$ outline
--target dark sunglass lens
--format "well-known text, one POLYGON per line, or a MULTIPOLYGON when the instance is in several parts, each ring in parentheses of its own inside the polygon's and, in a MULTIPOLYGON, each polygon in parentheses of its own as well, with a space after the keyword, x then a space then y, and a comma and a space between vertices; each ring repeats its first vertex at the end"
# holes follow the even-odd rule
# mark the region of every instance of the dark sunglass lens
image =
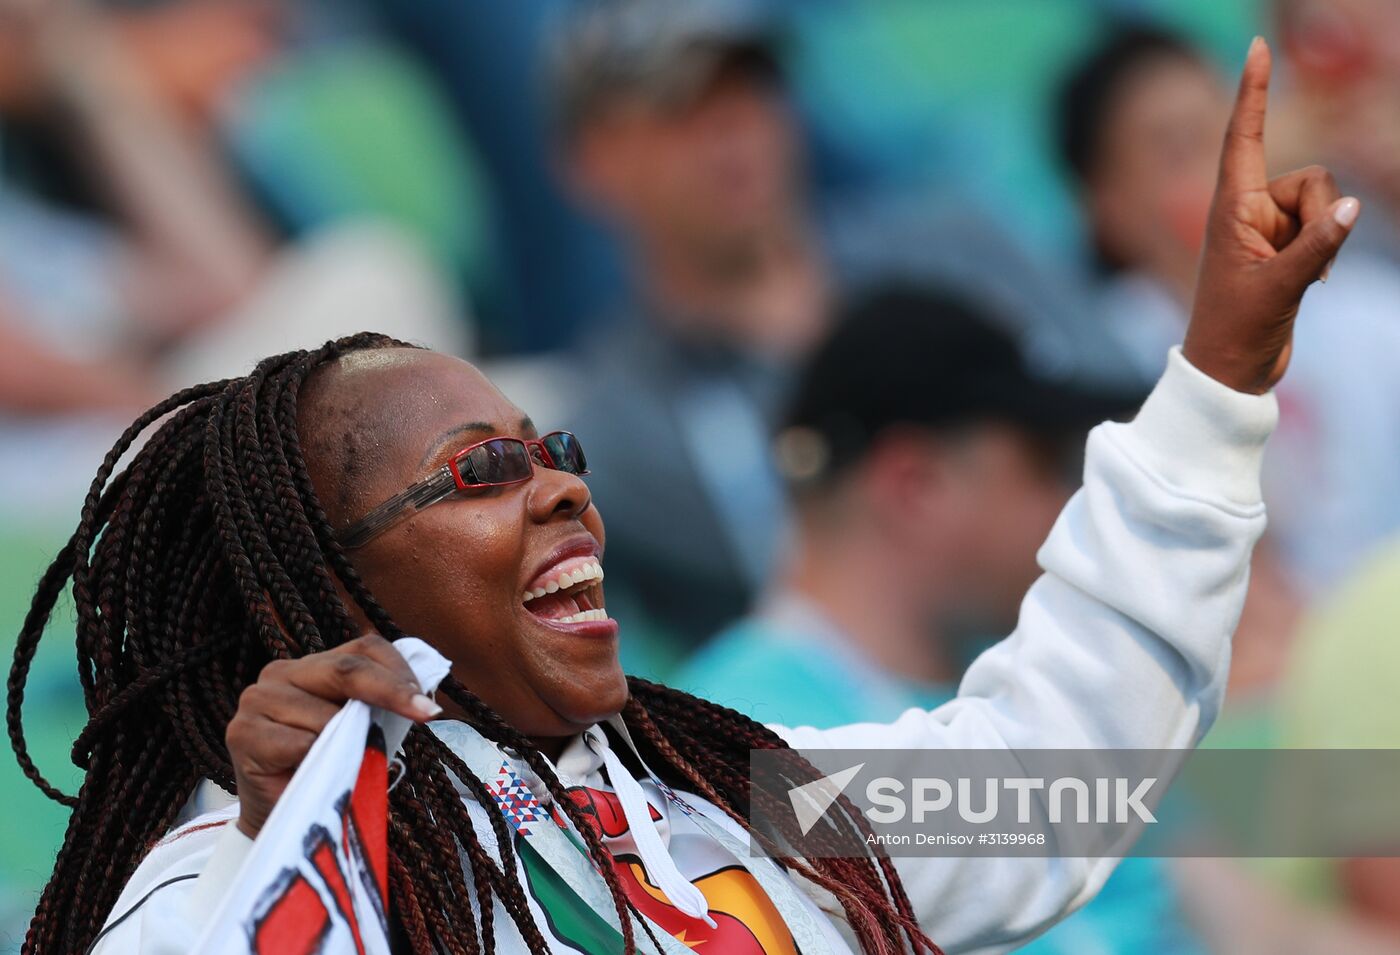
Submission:
POLYGON ((481 484, 498 484, 519 481, 529 478, 533 472, 529 453, 524 443, 513 439, 493 439, 467 452, 466 461, 470 467, 471 475, 462 475, 481 484))
POLYGON ((583 474, 587 472, 587 462, 578 439, 572 434, 565 432, 557 432, 544 436, 542 442, 559 470, 574 474, 583 474))

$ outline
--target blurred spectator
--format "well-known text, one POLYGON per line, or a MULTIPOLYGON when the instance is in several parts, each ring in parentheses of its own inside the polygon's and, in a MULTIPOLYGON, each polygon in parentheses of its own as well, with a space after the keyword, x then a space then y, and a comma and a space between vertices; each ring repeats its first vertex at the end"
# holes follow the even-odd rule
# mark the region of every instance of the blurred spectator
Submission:
MULTIPOLYGON (((1181 876, 1182 892, 1189 915, 1215 950, 1238 955, 1290 955, 1324 951, 1354 955, 1395 955, 1400 952, 1400 859, 1384 856, 1348 858, 1303 858, 1258 860, 1252 865, 1229 859, 1177 859, 1171 865, 1181 876)), ((1375 552, 1353 575, 1311 611, 1305 621, 1277 697, 1277 744, 1287 749, 1389 750, 1400 747, 1400 706, 1396 706, 1394 688, 1400 680, 1400 644, 1394 639, 1395 621, 1400 618, 1400 539, 1394 539, 1375 552)), ((1391 852, 1396 848, 1387 844, 1376 849, 1391 852)))
MULTIPOLYGON (((1078 187, 1102 278, 1100 318, 1105 332, 1124 344, 1144 382, 1154 380, 1164 366, 1167 351, 1183 334, 1229 98, 1214 70, 1193 50, 1170 35, 1141 28, 1113 31, 1065 80, 1059 96, 1058 131, 1062 156, 1078 187)), ((1400 348, 1400 274, 1386 262, 1350 248, 1327 282, 1312 289, 1303 304, 1289 378, 1279 389, 1282 417, 1265 476, 1272 534, 1293 585, 1308 594, 1336 582, 1368 549, 1400 526, 1400 385, 1392 370, 1400 348)))
POLYGON ((1317 153, 1368 205, 1366 221, 1353 237, 1357 248, 1366 248, 1400 264, 1400 7, 1391 0, 1273 0, 1272 5, 1281 38, 1280 48, 1291 71, 1289 135, 1280 142, 1292 142, 1301 162, 1316 161, 1317 153))
POLYGON ((1084 437, 1092 424, 1133 410, 1138 398, 1086 391, 1038 375, 1007 336, 978 309, 944 293, 891 285, 861 296, 838 316, 837 327, 803 371, 775 446, 778 461, 791 490, 796 518, 793 543, 758 612, 709 643, 681 670, 721 702, 746 699, 769 721, 860 721, 950 697, 958 674, 987 640, 1011 630, 1024 593, 1039 574, 1034 555, 1079 479, 1084 437), (769 665, 749 666, 756 658, 772 656, 769 665))
POLYGON ((1209 65, 1190 47, 1170 35, 1143 28, 1113 34, 1085 58, 1061 87, 1057 135, 1062 157, 1077 183, 1098 265, 1106 280, 1104 316, 1109 333, 1123 340, 1144 381, 1155 380, 1165 366, 1167 350, 1180 341, 1191 299, 1229 101, 1209 65))
MULTIPOLYGON (((272 236, 240 197, 208 133, 207 116, 215 108, 210 100, 266 52, 266 26, 235 31, 229 21, 240 17, 233 4, 205 0, 187 6, 228 12, 213 21, 247 42, 232 42, 236 55, 220 43, 201 57, 162 55, 174 45, 152 26, 154 14, 135 20, 81 3, 32 3, 4 0, 5 37, 13 52, 9 74, 0 86, 0 107, 4 112, 6 193, 38 213, 7 224, 6 259, 29 256, 17 271, 22 275, 42 267, 48 257, 46 237, 66 242, 67 263, 89 283, 101 280, 114 287, 101 302, 80 302, 90 320, 102 320, 96 313, 122 308, 140 317, 145 339, 174 338, 234 306, 249 291, 272 254, 272 236), (68 202, 69 224, 41 213, 58 199, 68 202), (120 231, 89 228, 85 237, 72 224, 108 225, 108 207, 120 231)), ((195 32, 184 40, 199 43, 210 15, 181 24, 195 32)), ((31 296, 40 299, 52 276, 41 275, 31 296)), ((247 5, 266 15, 268 4, 247 5)))
MULTIPOLYGON (((987 640, 1012 630, 1021 599, 1038 574, 1035 553, 1076 484, 1086 430, 1102 419, 1129 413, 1137 401, 1074 389, 1035 375, 1010 341, 973 309, 936 293, 888 288, 852 307, 806 369, 778 444, 778 456, 793 487, 797 524, 793 550, 757 613, 730 628, 699 652, 673 679, 680 686, 767 720, 822 727, 848 722, 893 720, 908 707, 933 707, 953 697, 961 672, 987 640)), ((1094 902, 1022 951, 1040 953, 1197 952, 1155 859, 1125 860, 1094 902)))
MULTIPOLYGON (((1281 737, 1284 746, 1302 749, 1400 749, 1400 710, 1394 689, 1400 684, 1400 642, 1395 639, 1396 620, 1400 620, 1400 539, 1393 539, 1311 614, 1300 639, 1280 701, 1281 737)), ((1400 858, 1358 858, 1346 860, 1295 860, 1290 876, 1291 888, 1305 898, 1357 916, 1392 933, 1400 948, 1400 858)))
MULTIPOLYGON (((1359 919, 1342 908, 1300 903, 1296 894, 1286 892, 1264 880, 1237 859, 1201 857, 1173 859, 1169 865, 1178 878, 1183 905, 1191 922, 1212 951, 1228 955, 1312 955, 1321 951, 1334 955, 1400 955, 1400 933, 1372 919, 1359 919)), ((1394 896, 1394 884, 1387 881, 1378 884, 1394 896)), ((1335 860, 1307 860, 1318 865, 1328 865, 1335 860)), ((1368 860, 1388 864, 1395 860, 1368 860)))
POLYGON ((531 407, 556 408, 586 437, 596 465, 592 488, 609 521, 610 595, 626 591, 685 648, 742 612, 767 574, 784 525, 781 487, 766 454, 769 415, 784 393, 790 367, 822 333, 834 294, 891 274, 942 275, 978 299, 1012 304, 997 313, 1024 317, 1027 336, 1048 340, 1068 325, 1021 255, 976 214, 951 206, 909 228, 910 209, 901 221, 864 219, 808 207, 802 141, 779 63, 772 23, 756 6, 727 2, 684 4, 621 0, 583 6, 560 40, 554 62, 555 112, 570 179, 578 195, 620 232, 630 258, 634 302, 612 324, 588 337, 577 354, 520 384, 504 375, 507 392, 533 387, 546 393, 518 396, 531 407))
POLYGON ((11 505, 32 516, 49 502, 78 500, 77 486, 133 411, 180 386, 241 371, 265 354, 372 327, 455 351, 467 340, 451 292, 413 244, 386 226, 349 223, 283 248, 249 204, 217 149, 207 118, 219 108, 211 100, 257 59, 254 26, 276 4, 187 0, 142 11, 137 21, 80 3, 32 4, 4 0, 5 42, 14 56, 0 77, 0 114, 17 122, 61 127, 60 146, 83 187, 113 211, 74 205, 65 210, 36 196, 47 188, 42 176, 0 183, 0 344, 7 370, 0 408, 0 469, 11 505), (209 45, 209 59, 177 55, 180 36, 192 42, 239 21, 246 28, 209 45))

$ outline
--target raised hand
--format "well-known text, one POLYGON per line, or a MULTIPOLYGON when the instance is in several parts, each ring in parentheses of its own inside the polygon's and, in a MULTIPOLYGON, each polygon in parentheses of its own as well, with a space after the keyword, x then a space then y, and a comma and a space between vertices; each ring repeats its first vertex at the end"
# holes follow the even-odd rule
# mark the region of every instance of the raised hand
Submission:
POLYGON ((1293 326, 1304 291, 1315 281, 1323 278, 1357 218, 1361 206, 1355 197, 1342 198, 1329 171, 1314 165, 1268 180, 1263 138, 1271 59, 1266 42, 1257 37, 1250 48, 1226 135, 1190 323, 1182 353, 1197 369, 1241 392, 1264 393, 1273 387, 1286 371, 1291 351, 1293 326))

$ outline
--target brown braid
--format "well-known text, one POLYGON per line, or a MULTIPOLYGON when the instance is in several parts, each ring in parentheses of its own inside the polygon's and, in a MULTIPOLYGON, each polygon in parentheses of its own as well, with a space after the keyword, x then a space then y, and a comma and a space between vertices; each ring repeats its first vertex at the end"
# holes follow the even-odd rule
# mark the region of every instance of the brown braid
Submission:
MULTIPOLYGON (((203 778, 233 792, 236 785, 223 734, 241 695, 269 662, 324 650, 358 637, 350 608, 338 595, 337 582, 378 631, 391 640, 404 636, 366 586, 337 542, 306 468, 297 429, 298 394, 309 374, 348 351, 411 346, 368 333, 263 360, 250 375, 185 389, 140 416, 108 453, 85 500, 77 529, 42 577, 16 644, 8 686, 6 725, 19 766, 44 793, 74 810, 24 943, 26 955, 83 951, 89 946, 146 851, 172 828, 188 796, 203 778), (28 754, 21 716, 27 675, 55 605, 70 580, 77 617, 78 673, 90 719, 73 746, 73 762, 87 772, 77 796, 65 795, 45 779, 28 754), (150 426, 164 421, 120 474, 116 465, 150 426)), ((548 949, 519 879, 512 838, 498 812, 488 813, 501 864, 484 848, 457 790, 491 805, 485 783, 431 733, 416 727, 404 745, 408 772, 391 792, 389 850, 393 911, 414 954, 494 952, 493 905, 497 900, 533 951, 548 949)), ((738 713, 635 679, 624 719, 637 731, 649 763, 678 787, 699 793, 747 828, 749 749, 782 747, 778 737, 738 713)), ((783 860, 785 865, 838 897, 865 952, 938 951, 919 933, 908 901, 888 858, 783 860)), ((466 688, 450 678, 440 688, 485 736, 524 758, 574 825, 609 889, 629 953, 637 951, 636 924, 659 946, 621 888, 600 838, 537 749, 466 688)))

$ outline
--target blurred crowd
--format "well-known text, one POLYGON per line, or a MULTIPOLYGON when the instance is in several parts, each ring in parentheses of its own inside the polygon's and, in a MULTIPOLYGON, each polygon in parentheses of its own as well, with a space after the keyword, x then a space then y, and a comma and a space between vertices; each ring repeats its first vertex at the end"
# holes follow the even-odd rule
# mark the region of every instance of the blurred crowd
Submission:
MULTIPOLYGON (((1041 542, 1078 481, 1085 433, 1098 420, 1131 416, 1184 332, 1234 72, 1254 31, 1271 37, 1277 71, 1267 139, 1274 171, 1324 162, 1365 206, 1356 236, 1304 303, 1265 480, 1271 527, 1255 558, 1225 711, 1207 746, 1389 749, 1400 745, 1400 492, 1400 7, 1391 0, 1275 0, 1177 3, 1118 0, 511 0, 0 0, 0 588, 0 621, 15 634, 37 575, 66 532, 105 450, 137 413, 181 386, 246 372, 259 357, 369 328, 476 360, 541 427, 574 430, 589 451, 592 490, 607 524, 608 611, 621 622, 626 666, 775 722, 820 725, 887 718, 948 699, 976 652, 1011 630, 1041 542)), ((1375 855, 1333 860, 1127 860, 1095 901, 1025 950, 1040 953, 1400 953, 1400 860, 1375 855)), ((64 821, 10 766, 0 777, 12 820, 0 852, 0 951, 15 950, 64 821)), ((41 660, 30 702, 50 729, 35 747, 57 772, 81 717, 69 659, 41 660)))

